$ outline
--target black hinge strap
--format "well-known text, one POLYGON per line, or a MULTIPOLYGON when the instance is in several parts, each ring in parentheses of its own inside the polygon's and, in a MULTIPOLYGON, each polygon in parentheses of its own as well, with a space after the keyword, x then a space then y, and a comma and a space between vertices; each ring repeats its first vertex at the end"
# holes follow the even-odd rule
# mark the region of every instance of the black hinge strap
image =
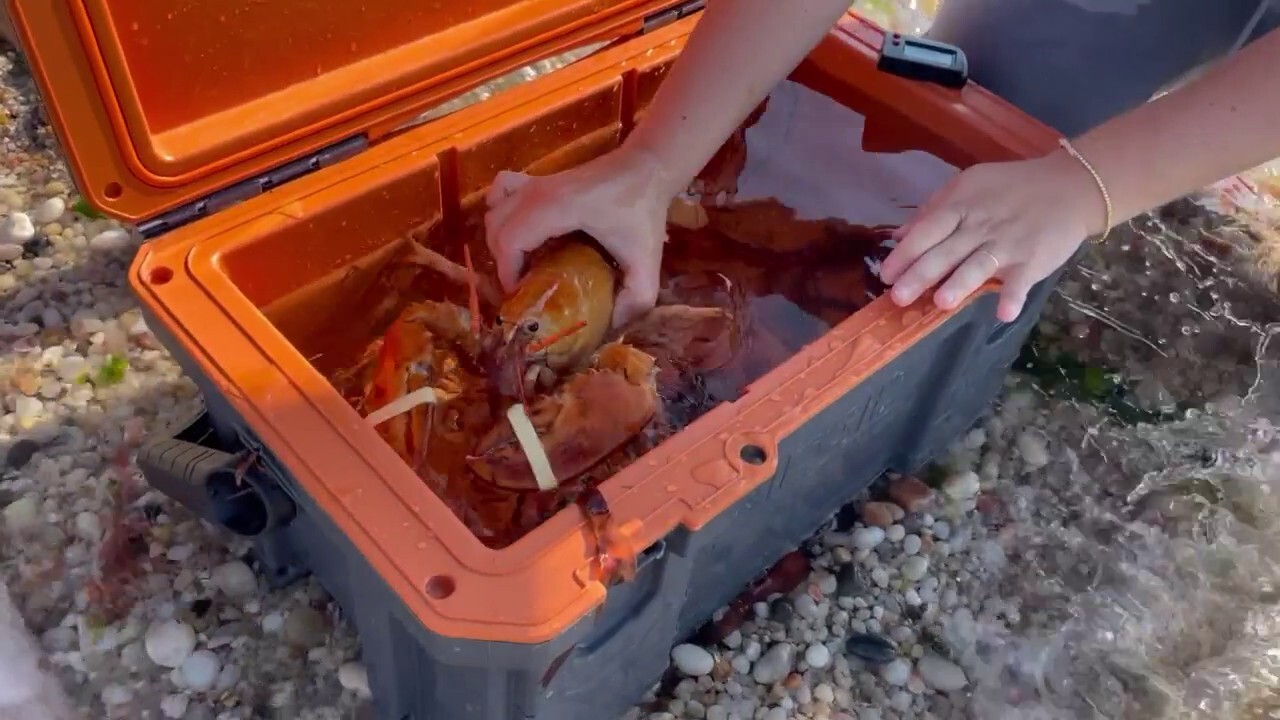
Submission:
POLYGON ((288 163, 263 174, 243 181, 198 200, 138 224, 137 229, 144 239, 151 239, 256 196, 260 195, 274 188, 350 157, 364 150, 369 145, 365 136, 355 136, 332 144, 311 155, 288 163))
POLYGON ((641 33, 645 34, 688 16, 703 9, 705 5, 705 0, 687 0, 676 6, 653 14, 645 18, 643 22, 641 33))

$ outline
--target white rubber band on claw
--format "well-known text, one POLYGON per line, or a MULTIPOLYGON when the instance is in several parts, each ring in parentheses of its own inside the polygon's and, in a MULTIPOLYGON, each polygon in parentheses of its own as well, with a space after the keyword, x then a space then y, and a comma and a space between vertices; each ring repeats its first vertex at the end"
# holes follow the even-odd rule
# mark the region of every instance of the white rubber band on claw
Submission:
POLYGON ((544 491, 556 489, 559 484, 555 477, 548 455, 527 413, 523 404, 518 403, 507 409, 506 416, 513 429, 516 439, 530 464, 538 487, 544 491))
POLYGON ((376 426, 396 416, 409 411, 420 405, 429 404, 436 404, 444 400, 448 400, 450 396, 431 387, 424 387, 400 397, 366 416, 365 421, 371 426, 376 426))

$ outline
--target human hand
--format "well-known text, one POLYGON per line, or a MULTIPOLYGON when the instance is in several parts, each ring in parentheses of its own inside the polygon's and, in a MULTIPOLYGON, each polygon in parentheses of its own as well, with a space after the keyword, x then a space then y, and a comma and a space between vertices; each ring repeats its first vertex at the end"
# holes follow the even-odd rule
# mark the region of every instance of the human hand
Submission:
POLYGON ((550 176, 532 177, 518 173, 502 172, 496 177, 487 197, 489 209, 485 219, 487 242, 496 262, 500 282, 509 290, 518 282, 527 255, 549 239, 578 229, 592 235, 613 257, 626 276, 616 299, 613 321, 617 327, 655 305, 659 287, 659 270, 666 233, 666 216, 671 197, 660 165, 642 150, 623 148, 572 169, 550 176))
POLYGON ((1100 231, 1106 214, 1102 198, 1089 172, 1068 154, 1057 152, 1039 159, 976 165, 960 173, 938 192, 910 220, 893 234, 898 244, 882 264, 881 279, 892 287, 891 299, 902 307, 915 301, 928 288, 945 279, 933 295, 936 306, 951 310, 991 277, 1002 280, 997 316, 1003 323, 1016 320, 1032 287, 1066 262, 1089 234, 1100 231))

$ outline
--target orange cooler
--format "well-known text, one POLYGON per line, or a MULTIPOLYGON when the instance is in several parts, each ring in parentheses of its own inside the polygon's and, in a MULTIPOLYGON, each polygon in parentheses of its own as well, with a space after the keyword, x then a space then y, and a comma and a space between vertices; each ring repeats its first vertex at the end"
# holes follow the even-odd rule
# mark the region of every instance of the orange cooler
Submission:
MULTIPOLYGON (((463 4, 350 0, 232 3, 222 0, 7 0, 78 188, 96 208, 138 227, 147 238, 131 267, 130 282, 153 329, 202 390, 206 408, 188 423, 150 440, 138 456, 149 481, 206 519, 254 539, 262 568, 277 585, 313 572, 358 627, 379 718, 387 720, 609 720, 636 703, 668 666, 670 650, 885 470, 915 470, 966 429, 992 399, 1039 313, 1052 280, 1037 287, 1021 319, 998 323, 992 284, 949 313, 923 302, 902 310, 881 296, 782 364, 599 486, 612 514, 611 551, 628 564, 622 581, 592 571, 601 541, 576 508, 567 508, 503 550, 485 547, 341 397, 311 361, 331 325, 355 326, 335 279, 363 272, 413 228, 427 225, 436 238, 474 224, 490 181, 501 169, 545 173, 572 166, 617 146, 645 107, 697 21, 702 0, 480 0, 463 4), (597 43, 602 47, 573 64, 490 98, 429 120, 414 119, 478 85, 548 57, 597 43), (246 450, 257 460, 246 474, 236 473, 246 450)), ((790 78, 863 118, 862 148, 879 152, 921 150, 957 167, 1042 154, 1057 141, 1051 131, 972 83, 956 90, 878 71, 882 30, 850 14, 823 41, 790 78)))

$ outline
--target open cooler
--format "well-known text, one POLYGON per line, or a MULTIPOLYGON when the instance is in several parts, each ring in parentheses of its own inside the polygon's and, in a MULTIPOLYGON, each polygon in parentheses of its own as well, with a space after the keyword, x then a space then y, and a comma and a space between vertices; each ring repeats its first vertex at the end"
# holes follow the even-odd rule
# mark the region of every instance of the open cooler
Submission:
MULTIPOLYGON (((563 504, 510 542, 486 542, 390 447, 330 379, 384 331, 390 319, 358 302, 390 272, 407 243, 472 251, 481 274, 490 266, 479 233, 486 189, 500 170, 553 173, 615 148, 642 113, 697 20, 700 2, 493 0, 472 4, 144 2, 9 2, 9 7, 80 189, 95 206, 145 233, 129 277, 149 323, 204 393, 204 413, 150 440, 138 456, 148 481, 209 521, 254 538, 261 567, 277 584, 313 572, 356 624, 380 719, 603 720, 620 715, 661 676, 677 644, 885 470, 912 471, 968 427, 996 392, 1042 306, 1049 284, 1038 286, 1016 323, 999 324, 991 284, 948 313, 925 301, 903 310, 877 294, 875 264, 892 227, 962 166, 1038 155, 1054 147, 1055 134, 973 84, 958 91, 877 71, 882 30, 847 15, 702 173, 695 192, 672 203, 672 262, 702 263, 702 274, 754 277, 808 247, 865 248, 838 266, 828 256, 791 283, 813 297, 847 296, 774 325, 786 357, 758 359, 712 407, 590 489, 589 501, 563 504), (478 103, 422 121, 423 112, 536 60, 598 44, 586 58, 478 103), (685 238, 739 243, 713 260, 684 257, 685 238)), ((799 303, 768 278, 760 281, 753 318, 799 303)))

